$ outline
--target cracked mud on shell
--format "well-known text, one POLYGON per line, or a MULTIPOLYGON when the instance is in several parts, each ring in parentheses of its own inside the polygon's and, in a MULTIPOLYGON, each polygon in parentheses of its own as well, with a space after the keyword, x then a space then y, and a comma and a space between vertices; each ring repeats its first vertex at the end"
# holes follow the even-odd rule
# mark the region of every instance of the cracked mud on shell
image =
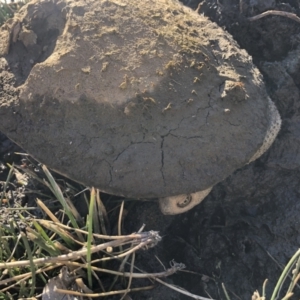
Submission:
POLYGON ((267 95, 261 75, 246 52, 240 49, 231 36, 206 18, 174 1, 144 1, 141 7, 138 1, 90 1, 80 2, 55 1, 51 2, 35 1, 22 8, 19 14, 1 29, 1 37, 7 43, 2 48, 0 126, 1 130, 36 158, 53 169, 77 181, 112 194, 138 198, 166 197, 196 192, 207 189, 229 176, 237 169, 247 164, 263 143, 270 119, 267 95))

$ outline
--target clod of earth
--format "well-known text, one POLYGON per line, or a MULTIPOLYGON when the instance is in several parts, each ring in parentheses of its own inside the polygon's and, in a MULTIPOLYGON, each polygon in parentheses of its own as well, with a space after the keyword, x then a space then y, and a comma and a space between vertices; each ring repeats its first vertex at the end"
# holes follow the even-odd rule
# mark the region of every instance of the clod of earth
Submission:
POLYGON ((213 186, 241 167, 262 155, 273 142, 280 128, 281 121, 277 109, 267 95, 261 74, 254 66, 248 54, 240 49, 231 36, 206 18, 173 0, 133 0, 39 1, 35 0, 24 6, 16 16, 1 27, 0 34, 0 130, 40 161, 55 170, 81 183, 99 188, 107 193, 138 198, 159 198, 162 211, 167 214, 175 214, 189 210, 206 196, 213 186))

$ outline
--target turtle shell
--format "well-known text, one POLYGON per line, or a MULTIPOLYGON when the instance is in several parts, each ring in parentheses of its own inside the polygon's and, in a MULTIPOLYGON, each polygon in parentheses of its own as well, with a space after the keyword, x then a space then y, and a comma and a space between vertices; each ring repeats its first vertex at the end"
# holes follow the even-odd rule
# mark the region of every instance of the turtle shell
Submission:
POLYGON ((88 186, 94 186, 112 194, 140 198, 164 197, 204 190, 221 181, 237 169, 248 163, 262 145, 270 122, 270 110, 262 77, 253 64, 250 56, 240 48, 229 34, 212 22, 176 1, 166 0, 127 0, 88 0, 82 1, 55 0, 51 1, 34 1, 23 7, 15 17, 1 28, 0 37, 6 44, 1 46, 0 81, 0 129, 37 159, 56 171, 88 186))

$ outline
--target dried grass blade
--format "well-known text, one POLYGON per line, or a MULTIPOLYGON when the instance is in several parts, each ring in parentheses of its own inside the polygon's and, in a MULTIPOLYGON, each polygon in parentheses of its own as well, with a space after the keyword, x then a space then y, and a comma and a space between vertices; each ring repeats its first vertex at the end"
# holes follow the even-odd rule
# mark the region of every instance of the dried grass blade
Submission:
POLYGON ((290 299, 293 295, 293 293, 287 293, 285 297, 283 298, 282 299, 282 300, 286 300, 290 299))
POLYGON ((14 167, 21 171, 27 174, 32 178, 34 179, 48 188, 49 188, 49 184, 43 180, 38 176, 37 175, 36 173, 29 169, 24 167, 16 166, 14 167))
POLYGON ((121 300, 123 300, 126 296, 129 293, 132 281, 133 270, 134 266, 135 258, 135 253, 132 254, 132 259, 130 269, 130 274, 127 287, 126 291, 122 297, 121 296, 121 300))
MULTIPOLYGON (((120 236, 116 235, 106 235, 94 234, 94 238, 95 237, 107 240, 114 240, 126 238, 136 238, 138 239, 142 236, 138 233, 132 233, 134 234, 120 236)), ((69 226, 65 225, 61 223, 54 224, 55 225, 65 229, 68 230, 74 230, 75 232, 79 232, 85 235, 89 234, 88 233, 87 231, 80 229, 75 229, 69 226)), ((36 219, 34 220, 42 224, 44 223, 42 222, 48 222, 49 224, 53 224, 55 223, 54 222, 48 221, 41 219, 36 219)))
POLYGON ((201 300, 213 300, 212 298, 208 298, 196 295, 189 292, 185 290, 184 289, 177 286, 175 286, 171 284, 169 284, 157 278, 154 278, 154 280, 180 293, 190 297, 194 299, 201 300))
MULTIPOLYGON (((94 203, 93 215, 91 216, 93 220, 93 232, 99 234, 101 234, 101 228, 100 213, 101 213, 98 208, 97 202, 98 198, 97 191, 96 189, 96 197, 94 203)), ((91 195, 90 196, 91 198, 91 195)))
MULTIPOLYGON (((3 187, 3 191, 0 199, 0 208, 2 205, 2 201, 3 203, 4 196, 6 193, 6 189, 9 182, 13 174, 14 168, 14 164, 10 165, 8 165, 10 168, 8 175, 3 187)), ((9 200, 8 203, 9 205, 9 200)))
POLYGON ((37 204, 51 220, 55 223, 60 223, 59 219, 52 213, 44 203, 44 202, 37 198, 36 200, 37 204))
POLYGON ((107 233, 106 226, 107 226, 110 233, 109 222, 106 209, 100 197, 100 192, 98 188, 96 191, 96 201, 98 214, 100 222, 102 233, 102 234, 107 235, 107 233))
POLYGON ((36 269, 35 265, 33 261, 33 256, 31 250, 31 249, 28 242, 27 237, 24 232, 21 232, 21 236, 27 253, 28 259, 29 257, 30 267, 32 275, 31 289, 30 290, 29 297, 32 297, 34 294, 36 287, 36 269))
MULTIPOLYGON (((72 253, 60 255, 61 256, 41 258, 34 259, 34 264, 39 265, 54 263, 58 263, 65 262, 72 260, 78 259, 83 256, 86 256, 87 252, 86 248, 77 251, 73 251, 72 253)), ((117 247, 120 245, 130 244, 134 242, 134 241, 130 235, 121 239, 115 240, 97 245, 93 246, 91 250, 92 253, 96 253, 96 252, 104 250, 108 247, 117 247)), ((140 238, 145 241, 139 243, 139 248, 144 247, 152 247, 156 245, 161 239, 157 232, 151 231, 149 232, 141 233, 140 238)), ((24 260, 22 261, 17 261, 9 263, 0 263, 0 269, 19 267, 30 265, 28 260, 24 260)))
POLYGON ((268 282, 268 279, 266 279, 263 284, 262 291, 262 298, 265 299, 266 299, 266 286, 268 282))
POLYGON ((66 197, 64 198, 69 208, 72 213, 72 214, 78 223, 81 223, 82 221, 81 215, 79 213, 73 203, 70 199, 69 197, 66 197))
MULTIPOLYGON (((111 296, 121 294, 123 294, 126 290, 111 291, 109 292, 85 294, 79 292, 67 290, 60 289, 56 289, 57 292, 60 293, 69 295, 78 296, 94 298, 111 296)), ((128 291, 130 292, 135 292, 145 290, 149 290, 154 288, 154 286, 153 285, 149 286, 140 288, 133 288, 128 291)))

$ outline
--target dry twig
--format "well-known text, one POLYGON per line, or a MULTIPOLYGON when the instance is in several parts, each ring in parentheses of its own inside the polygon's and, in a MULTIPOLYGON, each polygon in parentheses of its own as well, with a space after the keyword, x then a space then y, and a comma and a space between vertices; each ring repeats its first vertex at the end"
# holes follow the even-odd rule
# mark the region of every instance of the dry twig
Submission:
MULTIPOLYGON (((139 239, 125 238, 104 243, 91 247, 91 254, 99 251, 104 250, 108 247, 114 247, 130 243, 138 244, 138 249, 141 244, 146 247, 151 247, 157 244, 157 242, 161 240, 161 238, 158 233, 159 232, 152 231, 146 232, 139 234, 135 234, 135 236, 139 236, 139 239)), ((52 257, 34 259, 33 262, 36 265, 41 265, 45 264, 63 262, 77 259, 83 256, 86 256, 87 252, 87 248, 84 247, 80 250, 72 252, 68 254, 52 257)), ((22 267, 30 265, 30 260, 22 260, 24 261, 19 261, 4 263, 0 263, 0 269, 18 267, 22 267)))
POLYGON ((254 21, 260 19, 269 15, 276 15, 286 17, 291 19, 295 21, 300 23, 300 18, 295 14, 283 11, 271 10, 265 12, 260 14, 253 17, 249 17, 248 20, 250 21, 254 21))

